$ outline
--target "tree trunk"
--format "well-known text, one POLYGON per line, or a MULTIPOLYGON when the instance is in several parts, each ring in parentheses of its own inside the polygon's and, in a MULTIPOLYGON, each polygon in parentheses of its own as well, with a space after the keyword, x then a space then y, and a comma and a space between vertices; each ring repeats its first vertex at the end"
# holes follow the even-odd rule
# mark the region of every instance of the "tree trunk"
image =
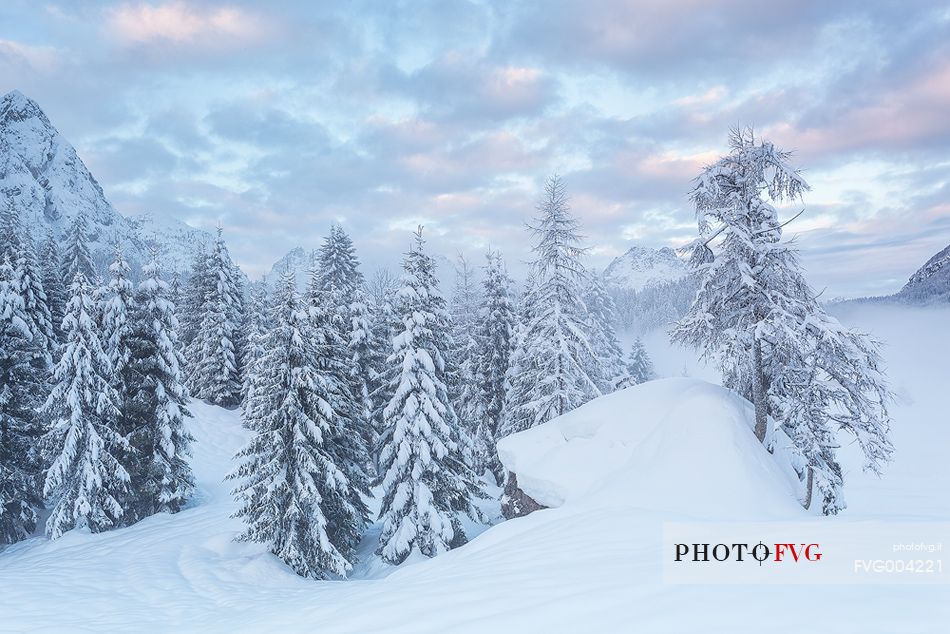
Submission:
POLYGON ((762 363, 762 359, 761 342, 757 339, 754 344, 753 373, 752 381, 753 401, 755 413, 755 433, 756 437, 759 441, 764 443, 767 429, 767 401, 765 391, 762 363))
POLYGON ((804 509, 809 510, 812 503, 813 492, 813 488, 814 476, 813 469, 810 465, 808 468, 807 466, 808 471, 806 487, 806 498, 803 504, 804 509))

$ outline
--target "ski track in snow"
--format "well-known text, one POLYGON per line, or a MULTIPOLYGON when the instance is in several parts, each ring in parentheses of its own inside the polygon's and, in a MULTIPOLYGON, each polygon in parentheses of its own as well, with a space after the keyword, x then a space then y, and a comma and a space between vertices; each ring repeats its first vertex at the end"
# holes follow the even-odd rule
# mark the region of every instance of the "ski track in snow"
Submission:
MULTIPOLYGON (((618 394, 591 404, 587 416, 570 416, 531 433, 543 439, 515 453, 516 460, 536 460, 537 486, 548 488, 562 506, 494 526, 463 547, 430 560, 411 561, 394 570, 372 557, 377 527, 371 529, 361 547, 363 558, 350 580, 317 582, 298 578, 259 545, 232 541, 242 524, 229 516, 236 509, 223 478, 246 437, 237 413, 194 402, 190 428, 196 439, 193 464, 199 488, 190 506, 177 515, 157 515, 128 528, 95 535, 76 530, 53 542, 34 537, 0 552, 0 631, 5 632, 355 632, 566 632, 616 633, 645 632, 945 632, 950 618, 949 586, 678 586, 662 584, 661 532, 663 520, 678 519, 806 517, 790 498, 788 481, 741 429, 744 403, 699 380, 681 378, 646 386, 633 396, 618 394), (728 495, 701 487, 707 477, 711 483, 734 483, 728 495), (633 411, 628 404, 656 403, 656 411, 633 411), (612 418, 640 421, 633 431, 612 418), (545 462, 535 459, 540 448, 550 452, 545 462)), ((848 510, 830 522, 855 523, 870 519, 950 522, 946 361, 950 353, 950 310, 869 307, 843 314, 845 323, 856 325, 889 342, 884 352, 898 400, 893 407, 895 458, 882 480, 863 473, 851 447, 843 449, 848 510)), ((680 375, 684 355, 661 349, 658 337, 645 340, 661 374, 680 375)))

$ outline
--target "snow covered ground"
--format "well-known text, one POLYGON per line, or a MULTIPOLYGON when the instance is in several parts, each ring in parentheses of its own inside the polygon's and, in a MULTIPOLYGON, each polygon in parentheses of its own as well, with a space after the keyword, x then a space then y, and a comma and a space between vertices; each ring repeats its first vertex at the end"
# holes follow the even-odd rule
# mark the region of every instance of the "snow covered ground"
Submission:
MULTIPOLYGON (((657 361, 659 372, 678 376, 600 399, 569 415, 502 443, 505 461, 521 473, 522 486, 553 508, 491 527, 461 548, 431 560, 411 562, 394 571, 368 559, 348 581, 316 582, 297 578, 259 545, 232 542, 240 523, 228 516, 235 509, 222 478, 246 435, 235 413, 200 404, 194 405, 195 469, 200 489, 190 508, 176 515, 158 515, 129 528, 96 535, 75 531, 54 542, 35 537, 0 552, 0 632, 146 631, 209 632, 469 632, 946 632, 950 617, 950 585, 675 585, 662 582, 663 522, 718 520, 788 521, 809 518, 795 500, 793 482, 748 432, 748 405, 714 384, 679 376, 680 362, 657 361)), ((859 533, 868 520, 950 522, 950 429, 947 404, 950 311, 861 306, 841 317, 889 342, 885 354, 898 400, 893 409, 896 457, 883 480, 863 473, 851 454, 844 460, 848 509, 839 517, 825 519, 859 533)), ((647 339, 651 354, 663 358, 661 339, 647 339)))

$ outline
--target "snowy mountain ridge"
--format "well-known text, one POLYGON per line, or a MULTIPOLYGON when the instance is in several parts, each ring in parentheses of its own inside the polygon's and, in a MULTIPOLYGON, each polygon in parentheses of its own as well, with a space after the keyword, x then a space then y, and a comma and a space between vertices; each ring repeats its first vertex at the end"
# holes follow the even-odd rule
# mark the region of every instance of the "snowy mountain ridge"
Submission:
POLYGON ((274 263, 266 276, 268 286, 273 288, 284 274, 289 271, 294 274, 298 288, 304 288, 309 280, 311 271, 316 257, 316 251, 308 251, 299 246, 292 249, 274 263))
POLYGON ((948 246, 933 256, 911 276, 906 284, 894 297, 901 301, 916 304, 925 304, 950 301, 950 244, 948 246))
POLYGON ((90 247, 95 264, 102 270, 111 261, 113 246, 118 241, 125 247, 127 258, 135 269, 144 262, 152 245, 158 247, 163 266, 169 271, 182 272, 187 270, 197 249, 211 243, 211 235, 175 220, 154 218, 150 215, 131 218, 122 215, 111 205, 101 187, 71 145, 58 131, 35 101, 15 90, 0 98, 0 188, 7 200, 19 209, 21 220, 36 242, 43 239, 50 228, 60 239, 78 210, 84 211, 89 221, 90 247))
POLYGON ((679 258, 674 250, 668 247, 664 247, 657 249, 639 245, 632 247, 624 254, 614 259, 605 269, 603 273, 604 280, 608 285, 630 290, 638 291, 681 279, 687 275, 686 263, 679 258))

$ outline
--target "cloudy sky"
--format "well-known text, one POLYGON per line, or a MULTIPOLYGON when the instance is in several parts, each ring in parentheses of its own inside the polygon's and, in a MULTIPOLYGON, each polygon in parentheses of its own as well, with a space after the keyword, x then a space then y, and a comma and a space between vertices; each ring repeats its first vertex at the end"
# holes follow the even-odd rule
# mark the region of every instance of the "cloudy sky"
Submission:
POLYGON ((516 271, 528 255, 522 223, 530 217, 544 176, 556 170, 564 176, 592 248, 589 263, 600 267, 635 243, 677 246, 692 238, 696 226, 685 196, 692 177, 724 150, 729 127, 751 124, 776 143, 793 150, 813 189, 805 199, 806 213, 788 229, 797 237, 812 282, 829 296, 894 292, 923 261, 950 241, 950 4, 923 1, 697 0, 482 2, 451 0, 404 2, 204 2, 50 3, 4 0, 0 6, 0 93, 16 88, 36 100, 79 152, 119 211, 175 217, 203 228, 224 227, 235 258, 251 275, 268 271, 273 261, 294 246, 315 247, 331 222, 341 222, 352 234, 368 267, 396 262, 410 229, 423 222, 434 249, 448 255, 461 251, 474 259, 487 247, 504 250, 516 271))

